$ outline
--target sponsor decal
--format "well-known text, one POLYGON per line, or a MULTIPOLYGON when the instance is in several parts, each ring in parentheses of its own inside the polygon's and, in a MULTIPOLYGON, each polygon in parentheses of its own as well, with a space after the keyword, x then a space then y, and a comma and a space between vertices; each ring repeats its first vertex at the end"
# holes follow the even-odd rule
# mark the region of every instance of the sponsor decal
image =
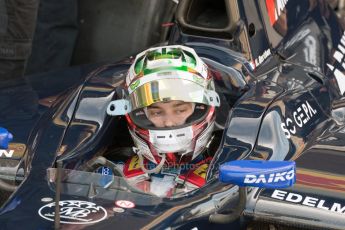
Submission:
POLYGON ((54 200, 50 197, 45 197, 41 199, 41 201, 47 203, 47 202, 51 202, 54 200))
POLYGON ((206 177, 206 173, 208 168, 208 164, 203 164, 197 168, 193 173, 199 177, 203 178, 204 180, 206 177))
MULTIPOLYGON (((107 217, 107 211, 102 207, 94 203, 86 201, 76 200, 65 200, 59 202, 60 210, 60 222, 66 224, 90 224, 99 222, 103 220, 107 217)), ((48 204, 41 207, 38 211, 39 215, 43 218, 50 221, 54 221, 55 213, 55 202, 53 202, 48 204)))
MULTIPOLYGON (((144 175, 145 173, 141 168, 139 162, 139 158, 136 154, 135 156, 132 156, 132 158, 128 159, 124 165, 123 172, 126 178, 130 178, 135 177, 140 175, 144 175)), ((146 159, 143 161, 146 162, 146 159)))
POLYGON ((280 190, 274 190, 271 196, 272 198, 285 201, 292 203, 300 204, 306 206, 326 210, 343 214, 345 213, 345 205, 340 203, 335 202, 333 203, 326 202, 326 200, 315 197, 307 196, 296 193, 289 192, 280 190))
MULTIPOLYGON (((187 182, 192 184, 198 187, 202 187, 205 183, 206 174, 208 169, 209 164, 207 163, 203 163, 205 164, 202 164, 195 169, 193 169, 184 174, 178 176, 177 181, 182 183, 187 182)), ((206 161, 208 160, 207 158, 206 161)))
POLYGON ((119 200, 115 202, 116 205, 122 208, 134 208, 135 206, 136 205, 132 202, 127 200, 119 200))
POLYGON ((271 25, 273 25, 278 19, 285 7, 288 1, 289 0, 266 0, 266 5, 271 25))
POLYGON ((268 49, 264 51, 263 54, 258 56, 255 60, 255 67, 257 67, 264 62, 267 58, 268 57, 271 55, 271 51, 272 50, 268 49))
POLYGON ((0 149, 0 157, 12 158, 11 157, 13 156, 14 152, 14 150, 9 150, 9 151, 2 149, 0 149))
POLYGON ((130 89, 133 91, 139 86, 140 82, 139 78, 138 80, 137 80, 130 85, 130 89))
POLYGON ((296 134, 296 126, 300 128, 304 128, 302 127, 307 124, 311 119, 311 118, 317 114, 317 110, 312 107, 309 103, 310 102, 306 101, 300 105, 295 111, 292 112, 293 116, 292 118, 286 117, 285 122, 281 123, 281 127, 285 134, 288 139, 291 137, 291 134, 296 134))
POLYGON ((282 181, 284 182, 285 181, 293 179, 295 175, 294 169, 291 169, 293 170, 282 172, 276 173, 255 175, 253 174, 247 174, 245 177, 244 182, 245 184, 260 183, 276 183, 282 181))
POLYGON ((97 173, 103 175, 99 180, 99 185, 100 185, 105 188, 106 187, 110 186, 113 181, 114 178, 111 176, 113 176, 113 172, 111 168, 104 166, 97 168, 97 173))
POLYGON ((136 155, 132 157, 129 164, 128 170, 133 170, 140 169, 139 161, 139 157, 136 155))
POLYGON ((125 209, 119 207, 115 207, 114 206, 113 211, 117 213, 121 213, 125 212, 125 209))
POLYGON ((345 57, 344 59, 345 53, 345 30, 344 32, 335 52, 334 52, 333 56, 337 63, 341 65, 343 69, 344 70, 339 70, 339 68, 336 68, 332 65, 331 64, 327 64, 328 68, 332 71, 337 81, 341 94, 344 94, 345 90, 345 76, 344 72, 345 66, 345 57))
POLYGON ((303 48, 303 52, 305 57, 305 61, 311 64, 316 66, 317 64, 317 42, 315 38, 313 36, 309 35, 304 40, 304 42, 305 48, 303 48))
POLYGON ((281 161, 249 160, 232 160, 220 165, 219 170, 219 180, 224 183, 229 183, 234 184, 240 186, 248 186, 264 188, 273 188, 273 189, 289 187, 293 186, 296 180, 295 174, 295 170, 296 166, 294 161, 281 161))
POLYGON ((112 171, 109 167, 103 166, 99 168, 98 168, 97 172, 103 175, 109 176, 113 175, 113 172, 112 171))

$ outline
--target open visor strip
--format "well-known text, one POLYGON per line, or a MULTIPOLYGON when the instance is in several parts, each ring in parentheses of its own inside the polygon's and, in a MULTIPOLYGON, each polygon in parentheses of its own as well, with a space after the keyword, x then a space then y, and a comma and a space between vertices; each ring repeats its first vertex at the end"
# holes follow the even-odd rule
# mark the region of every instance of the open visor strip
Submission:
POLYGON ((161 79, 148 82, 135 89, 129 96, 131 100, 123 99, 117 100, 110 102, 109 107, 108 105, 107 113, 114 116, 119 115, 123 115, 137 109, 149 106, 154 103, 158 102, 162 102, 174 100, 178 100, 188 102, 200 103, 212 106, 219 106, 220 102, 218 94, 213 90, 207 89, 207 88, 192 81, 187 80, 183 79, 178 79, 174 78, 172 79, 161 79))
POLYGON ((203 104, 217 106, 217 99, 219 102, 219 98, 214 95, 213 90, 209 90, 202 86, 190 81, 182 79, 159 79, 161 80, 152 81, 145 84, 135 90, 130 96, 132 107, 134 109, 145 107, 157 102, 162 102, 174 100, 178 100, 188 102, 202 103, 203 104))
POLYGON ((137 79, 130 83, 128 90, 128 93, 131 94, 138 88, 145 84, 149 82, 160 80, 171 79, 175 79, 177 80, 182 79, 187 80, 199 85, 204 86, 207 82, 206 78, 205 78, 198 74, 193 72, 182 70, 177 69, 176 67, 172 67, 171 69, 164 68, 164 71, 159 71, 148 74, 142 77, 138 77, 137 79))

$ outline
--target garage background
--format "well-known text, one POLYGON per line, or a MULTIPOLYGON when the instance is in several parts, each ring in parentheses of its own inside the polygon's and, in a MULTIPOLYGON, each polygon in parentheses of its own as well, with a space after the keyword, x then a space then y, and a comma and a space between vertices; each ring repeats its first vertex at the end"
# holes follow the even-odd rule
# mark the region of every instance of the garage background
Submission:
POLYGON ((112 62, 133 55, 150 46, 164 42, 168 34, 170 22, 172 23, 177 1, 169 0, 102 0, 96 2, 92 0, 81 0, 77 1, 65 0, 41 0, 38 11, 38 15, 31 56, 27 64, 25 74, 28 75, 36 73, 59 70, 70 66, 93 63, 112 62))

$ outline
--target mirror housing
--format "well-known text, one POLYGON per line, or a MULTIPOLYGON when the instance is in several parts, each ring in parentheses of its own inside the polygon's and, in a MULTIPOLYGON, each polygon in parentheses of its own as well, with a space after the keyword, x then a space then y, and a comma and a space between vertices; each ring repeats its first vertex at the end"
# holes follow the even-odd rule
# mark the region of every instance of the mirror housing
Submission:
MULTIPOLYGON (((295 162, 291 161, 272 161, 250 160, 235 160, 237 161, 232 161, 222 164, 219 169, 219 180, 224 183, 230 183, 239 186, 238 194, 239 193, 237 205, 233 208, 231 212, 227 214, 222 214, 217 211, 213 214, 210 215, 209 219, 210 223, 225 224, 233 222, 241 216, 246 205, 247 195, 246 186, 274 189, 277 188, 284 188, 292 186, 296 180, 296 169, 295 162)), ((226 206, 227 202, 222 205, 226 206)))
POLYGON ((7 129, 0 127, 0 149, 8 149, 8 144, 13 140, 13 136, 7 129))
POLYGON ((238 160, 225 163, 220 166, 219 176, 219 180, 224 183, 229 183, 234 184, 240 186, 246 186, 275 189, 276 188, 284 188, 292 186, 296 181, 296 167, 294 161, 276 161, 242 160, 238 160))

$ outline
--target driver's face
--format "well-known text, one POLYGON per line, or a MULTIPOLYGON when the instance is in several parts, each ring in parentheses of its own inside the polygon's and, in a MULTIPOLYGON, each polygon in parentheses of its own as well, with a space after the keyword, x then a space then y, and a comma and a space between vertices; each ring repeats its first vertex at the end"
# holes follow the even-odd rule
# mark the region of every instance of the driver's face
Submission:
POLYGON ((180 101, 170 101, 168 102, 158 102, 151 105, 147 107, 147 116, 148 118, 155 126, 160 128, 165 127, 170 127, 182 125, 185 123, 187 118, 192 114, 194 110, 193 103, 180 101))

